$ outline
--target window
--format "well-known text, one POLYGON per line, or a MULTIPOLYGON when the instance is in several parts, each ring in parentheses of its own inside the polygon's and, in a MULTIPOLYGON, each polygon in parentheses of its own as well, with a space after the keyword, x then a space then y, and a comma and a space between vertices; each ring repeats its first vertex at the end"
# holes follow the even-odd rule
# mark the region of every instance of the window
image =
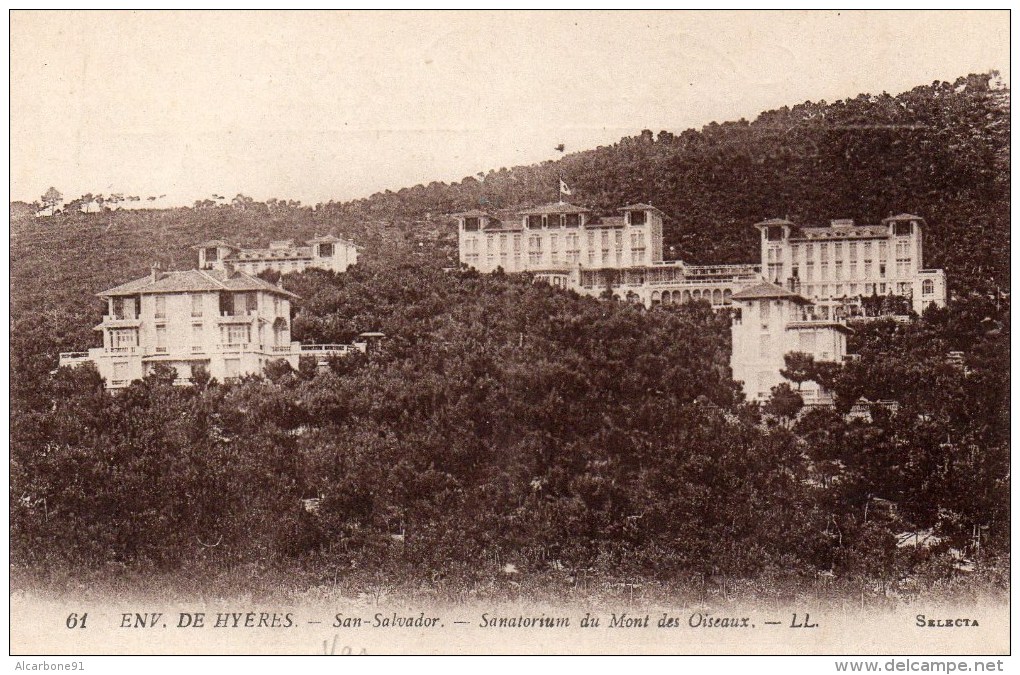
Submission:
POLYGON ((558 264, 559 260, 559 242, 557 234, 550 234, 550 255, 552 264, 558 264))
POLYGON ((897 236, 909 236, 912 231, 912 222, 907 222, 897 221, 894 226, 894 234, 897 236))
POLYGON ((795 263, 798 261, 799 249, 799 245, 793 244, 791 247, 791 262, 795 263))
POLYGON ((506 234, 501 234, 499 241, 499 249, 501 257, 506 257, 508 250, 508 238, 506 234))
POLYGON ((207 262, 216 262, 218 259, 218 249, 213 247, 205 249, 205 258, 207 262))
POLYGON ((768 226, 766 229, 766 236, 767 240, 772 241, 778 241, 782 240, 783 236, 783 231, 782 227, 778 226, 768 226))
MULTIPOLYGON (((480 230, 480 219, 477 217, 468 217, 464 219, 464 230, 472 232, 480 230)), ((321 246, 320 249, 321 252, 321 246)))
POLYGON ((761 323, 763 328, 767 328, 768 323, 769 319, 769 304, 768 300, 761 300, 759 303, 759 310, 761 323))
POLYGON ((156 352, 167 352, 167 330, 166 326, 157 326, 155 330, 155 348, 156 352))
POLYGON ((226 327, 226 331, 225 335, 227 344, 237 345, 238 344, 247 344, 250 340, 249 325, 231 325, 226 327))
POLYGON ((133 329, 116 329, 111 331, 111 346, 116 349, 125 349, 137 346, 138 342, 137 337, 137 330, 133 329))
POLYGON ((857 259, 857 246, 856 242, 852 242, 848 244, 849 255, 849 259, 851 264, 856 263, 857 259))
POLYGON ((834 286, 834 291, 833 295, 836 297, 842 297, 843 295, 843 288, 842 284, 838 284, 834 286))
POLYGON ((932 279, 927 279, 922 282, 922 294, 926 296, 934 294, 934 283, 932 279))
POLYGON ((125 383, 128 377, 129 367, 129 362, 114 362, 113 366, 114 370, 113 375, 113 382, 110 384, 120 384, 125 383))
POLYGON ((887 284, 885 283, 880 283, 879 286, 879 294, 881 295, 885 295, 887 290, 887 284))
POLYGON ((820 280, 824 281, 828 279, 828 263, 824 261, 820 263, 820 280))
POLYGON ((541 263, 542 251, 541 246, 542 240, 540 235, 531 235, 529 238, 529 263, 533 265, 537 265, 541 263))
POLYGON ((642 225, 646 224, 646 211, 630 211, 630 224, 635 226, 642 225))
POLYGON ((155 318, 160 319, 166 318, 166 297, 162 295, 157 295, 154 299, 154 306, 155 304, 154 314, 155 318))
POLYGON ((827 243, 823 243, 819 245, 820 257, 820 261, 825 264, 828 261, 829 247, 827 243))
POLYGON ((566 214, 566 226, 575 228, 580 226, 580 214, 566 214))
POLYGON ((768 358, 770 355, 770 349, 771 347, 769 334, 765 333, 760 335, 759 342, 759 358, 768 358))
POLYGON ((114 319, 137 319, 138 317, 135 298, 131 297, 116 297, 113 302, 114 319))
POLYGON ((883 261, 879 265, 879 275, 882 279, 886 277, 886 265, 883 261))
POLYGON ((334 256, 334 245, 331 243, 320 243, 318 248, 319 256, 325 258, 334 256))
POLYGON ((879 254, 879 258, 880 262, 884 263, 887 259, 888 246, 886 241, 880 241, 878 246, 879 254))
POLYGON ((204 339, 204 335, 203 328, 202 324, 192 324, 191 344, 194 346, 202 346, 204 339))
POLYGON ((542 224, 542 217, 538 215, 528 215, 527 218, 527 227, 530 229, 539 229, 542 224))

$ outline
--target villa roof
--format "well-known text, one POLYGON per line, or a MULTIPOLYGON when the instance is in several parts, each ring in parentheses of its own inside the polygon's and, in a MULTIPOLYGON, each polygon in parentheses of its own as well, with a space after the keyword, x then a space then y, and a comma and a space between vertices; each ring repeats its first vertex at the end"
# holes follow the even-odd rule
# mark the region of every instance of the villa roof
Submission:
POLYGON ((240 272, 228 273, 222 270, 189 270, 181 271, 159 272, 155 279, 150 275, 136 279, 99 293, 99 297, 110 297, 147 294, 227 291, 262 291, 295 298, 299 296, 263 279, 240 272))
POLYGON ((901 221, 922 220, 920 216, 904 213, 883 219, 882 223, 883 222, 897 221, 901 221))
POLYGON ((732 300, 748 300, 774 298, 784 298, 800 304, 814 304, 810 300, 798 294, 770 282, 762 282, 748 287, 732 295, 732 300))
POLYGON ((321 243, 353 243, 348 240, 331 234, 329 234, 322 236, 318 236, 307 241, 308 244, 321 243))
POLYGON ((770 218, 763 221, 759 222, 755 224, 756 227, 763 226, 775 226, 777 225, 794 226, 794 223, 786 219, 774 218, 770 218))
POLYGON ((488 217, 491 215, 488 212, 477 209, 472 209, 467 211, 451 214, 451 217, 488 217))
POLYGON ((652 205, 644 203, 638 203, 634 204, 628 205, 619 208, 618 211, 629 211, 648 210, 655 211, 661 214, 662 212, 657 208, 652 205))
POLYGON ((191 247, 192 249, 196 249, 212 247, 225 247, 237 250, 239 247, 222 240, 210 240, 203 243, 198 244, 191 247))

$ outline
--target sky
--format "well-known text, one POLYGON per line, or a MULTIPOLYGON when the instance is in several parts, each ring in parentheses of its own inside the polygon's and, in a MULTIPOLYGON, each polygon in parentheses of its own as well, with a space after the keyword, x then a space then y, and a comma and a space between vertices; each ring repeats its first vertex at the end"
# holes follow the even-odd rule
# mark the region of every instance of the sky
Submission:
POLYGON ((88 192, 140 195, 144 205, 186 205, 214 194, 298 199, 307 204, 350 199, 435 181, 456 181, 478 172, 558 158, 561 142, 569 153, 609 144, 643 129, 681 131, 806 101, 831 101, 864 93, 898 93, 920 85, 996 69, 1009 84, 1009 12, 387 12, 13 12, 10 23, 11 200, 34 201, 53 185, 69 199, 88 192))

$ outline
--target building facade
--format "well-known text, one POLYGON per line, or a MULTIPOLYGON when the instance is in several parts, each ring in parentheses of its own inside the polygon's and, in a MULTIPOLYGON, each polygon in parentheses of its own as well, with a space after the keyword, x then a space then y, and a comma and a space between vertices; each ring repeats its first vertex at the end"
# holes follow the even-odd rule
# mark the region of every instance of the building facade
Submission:
MULTIPOLYGON (((909 309, 919 314, 931 305, 944 306, 948 297, 944 270, 923 268, 923 219, 910 213, 885 218, 880 225, 857 225, 851 220, 834 220, 827 226, 798 226, 788 220, 772 219, 755 224, 761 234, 761 268, 766 279, 800 293, 817 304, 819 314, 824 317, 848 317, 868 314, 869 303, 877 304, 881 298, 902 298, 909 309)), ((896 309, 887 300, 886 306, 895 313, 896 309)), ((883 308, 877 307, 875 313, 880 313, 883 308)))
POLYGON ((151 274, 99 293, 108 305, 101 323, 94 328, 102 334, 102 346, 85 352, 60 354, 60 366, 74 366, 89 362, 94 364, 110 389, 122 388, 151 373, 158 363, 176 369, 179 384, 189 384, 196 368, 201 367, 212 377, 224 382, 247 374, 261 374, 266 364, 282 359, 297 369, 299 357, 305 354, 321 357, 365 350, 365 345, 303 345, 291 341, 290 300, 296 296, 278 285, 237 270, 211 269, 163 272, 154 266, 151 274))
POLYGON ((828 226, 799 227, 787 220, 769 220, 756 224, 761 236, 761 264, 694 265, 679 261, 664 261, 662 241, 663 213, 648 203, 622 207, 623 216, 601 217, 584 208, 560 202, 516 213, 496 214, 478 210, 455 214, 458 221, 459 254, 462 265, 482 271, 531 272, 544 281, 587 295, 613 298, 651 306, 705 300, 717 308, 731 306, 733 293, 766 279, 811 299, 814 313, 822 319, 920 313, 930 305, 945 306, 947 294, 945 272, 923 267, 923 218, 907 214, 887 218, 878 226, 858 226, 849 220, 835 220, 828 226))
MULTIPOLYGON (((785 355, 791 352, 800 352, 812 355, 817 362, 842 362, 846 356, 846 335, 852 331, 842 322, 821 318, 814 304, 805 297, 778 285, 763 281, 748 287, 735 294, 731 298, 735 308, 731 326, 732 340, 731 367, 733 380, 741 382, 748 400, 767 400, 773 387, 787 381, 779 371, 785 367, 785 355)), ((806 404, 822 405, 831 403, 832 395, 814 382, 808 381, 797 387, 806 404)))
POLYGON ((214 240, 192 247, 198 251, 200 270, 223 270, 229 267, 254 276, 266 270, 273 270, 282 274, 302 271, 311 267, 331 270, 341 274, 357 262, 358 251, 356 246, 348 240, 329 235, 308 240, 307 245, 298 245, 292 240, 272 241, 266 249, 244 249, 220 240, 214 240))

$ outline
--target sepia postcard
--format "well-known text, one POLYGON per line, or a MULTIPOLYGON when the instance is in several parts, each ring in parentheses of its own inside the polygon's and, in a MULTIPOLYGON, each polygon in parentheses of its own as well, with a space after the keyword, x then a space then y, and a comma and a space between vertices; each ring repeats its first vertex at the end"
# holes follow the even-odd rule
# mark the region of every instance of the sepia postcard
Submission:
POLYGON ((9 665, 16 670, 98 670, 88 657, 178 655, 706 655, 828 657, 824 670, 1000 672, 1010 652, 1010 16, 1008 11, 11 11, 10 21, 9 665))

